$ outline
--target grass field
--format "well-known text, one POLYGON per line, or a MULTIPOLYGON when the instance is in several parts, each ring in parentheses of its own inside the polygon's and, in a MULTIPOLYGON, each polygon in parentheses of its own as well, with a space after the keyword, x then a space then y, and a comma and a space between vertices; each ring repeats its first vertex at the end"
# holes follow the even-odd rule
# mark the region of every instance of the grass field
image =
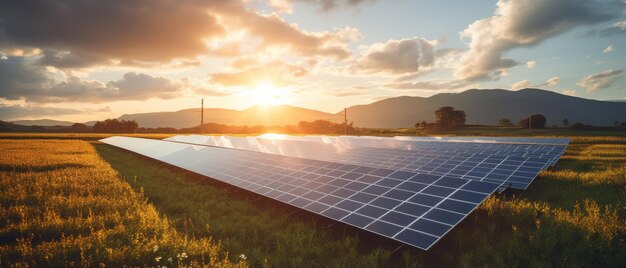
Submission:
POLYGON ((566 153, 555 167, 542 173, 529 189, 522 191, 508 190, 490 199, 427 252, 405 247, 395 251, 399 244, 341 224, 331 225, 330 221, 208 179, 104 144, 70 140, 0 140, 0 205, 0 267, 10 262, 27 263, 47 263, 52 258, 56 264, 79 263, 85 259, 90 263, 137 264, 156 265, 153 247, 157 242, 165 253, 162 261, 183 251, 194 261, 208 263, 206 256, 215 256, 209 260, 218 265, 242 265, 282 267, 370 267, 495 266, 532 267, 553 266, 586 267, 592 266, 621 267, 626 263, 626 137, 574 137, 566 153), (89 224, 115 218, 111 226, 83 228, 89 224), (247 263, 240 263, 240 254, 245 254, 247 263), (107 249, 114 250, 114 255, 103 254, 107 249), (67 206, 68 202, 82 204, 77 207, 67 206), (141 236, 141 243, 130 242, 141 236), (50 227, 48 221, 59 222, 50 227), (46 212, 55 216, 46 218, 46 212), (92 201, 83 200, 89 195, 92 201))
POLYGON ((245 262, 231 263, 219 243, 207 236, 195 238, 173 228, 168 220, 159 213, 155 207, 147 202, 143 194, 132 189, 109 164, 100 158, 91 144, 77 140, 0 140, 0 266, 96 266, 100 264, 111 266, 134 265, 178 265, 201 264, 227 267, 239 265, 246 266, 245 262))

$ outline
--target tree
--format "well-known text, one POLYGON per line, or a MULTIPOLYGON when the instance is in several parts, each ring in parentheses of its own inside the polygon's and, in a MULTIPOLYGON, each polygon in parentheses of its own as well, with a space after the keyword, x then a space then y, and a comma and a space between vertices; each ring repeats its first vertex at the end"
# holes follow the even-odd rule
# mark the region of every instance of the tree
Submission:
POLYGON ((107 119, 103 121, 104 122, 99 121, 94 124, 93 129, 95 132, 116 133, 133 133, 138 127, 138 123, 133 120, 123 120, 111 119, 107 119))
POLYGON ((71 127, 72 131, 77 132, 85 132, 89 131, 89 127, 84 124, 80 123, 74 123, 71 127))
POLYGON ((419 122, 415 124, 415 128, 418 129, 426 129, 427 125, 427 122, 425 121, 421 121, 423 122, 419 122))
POLYGON ((454 107, 446 106, 440 108, 435 112, 436 124, 437 128, 444 130, 460 128, 464 126, 466 119, 466 115, 464 111, 459 110, 455 110, 454 107))
POLYGON ((566 118, 561 122, 563 122, 563 126, 565 127, 569 126, 569 122, 570 123, 568 119, 566 118))
POLYGON ((541 114, 534 114, 527 118, 523 119, 518 122, 518 125, 523 128, 545 128, 545 127, 547 120, 545 116, 541 114))
POLYGON ((500 119, 499 122, 500 126, 507 127, 512 127, 514 126, 513 122, 509 119, 507 118, 503 118, 505 119, 500 119))

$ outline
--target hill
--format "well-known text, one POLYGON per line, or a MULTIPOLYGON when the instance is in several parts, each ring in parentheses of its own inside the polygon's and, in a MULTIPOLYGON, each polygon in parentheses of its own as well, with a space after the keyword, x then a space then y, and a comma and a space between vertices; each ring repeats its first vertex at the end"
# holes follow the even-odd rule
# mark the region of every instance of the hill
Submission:
POLYGON ((12 121, 12 123, 21 125, 26 126, 71 126, 75 122, 63 121, 48 119, 41 119, 39 120, 20 120, 12 121))
MULTIPOLYGON (((531 114, 540 113, 547 117, 549 125, 560 124, 565 117, 572 123, 579 122, 595 125, 612 125, 615 120, 622 122, 626 121, 626 103, 592 100, 564 95, 549 91, 538 89, 526 89, 515 91, 496 89, 484 90, 472 89, 459 93, 442 93, 427 98, 406 96, 386 99, 369 104, 353 106, 348 108, 348 119, 360 127, 375 127, 384 128, 413 127, 416 122, 434 120, 434 111, 443 106, 452 106, 467 113, 467 124, 484 124, 493 125, 497 124, 499 119, 508 118, 515 122, 531 114)), ((343 111, 336 114, 342 115, 343 111)))
MULTIPOLYGON (((308 109, 286 105, 278 106, 253 106, 247 109, 241 111, 237 110, 214 108, 204 108, 204 123, 216 123, 232 125, 294 125, 301 121, 312 121, 320 119, 330 120, 334 122, 340 122, 342 116, 324 112, 308 109)), ((186 109, 178 111, 168 112, 145 113, 135 114, 126 114, 118 118, 121 120, 134 120, 138 122, 141 127, 167 127, 182 128, 191 127, 199 125, 199 113, 200 109, 186 109)))

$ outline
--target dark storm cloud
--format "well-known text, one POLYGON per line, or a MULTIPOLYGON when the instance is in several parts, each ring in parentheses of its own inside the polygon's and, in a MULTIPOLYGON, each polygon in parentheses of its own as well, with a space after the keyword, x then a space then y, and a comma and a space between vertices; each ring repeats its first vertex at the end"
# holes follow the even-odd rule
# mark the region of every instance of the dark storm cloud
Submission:
POLYGON ((83 66, 112 59, 120 60, 165 61, 181 57, 190 57, 207 52, 204 39, 224 34, 224 30, 215 17, 208 12, 214 5, 215 1, 173 1, 167 0, 135 1, 119 0, 97 1, 68 0, 58 1, 36 0, 22 0, 18 1, 2 0, 0 6, 0 27, 2 31, 0 46, 35 47, 44 49, 43 63, 66 67, 83 66))

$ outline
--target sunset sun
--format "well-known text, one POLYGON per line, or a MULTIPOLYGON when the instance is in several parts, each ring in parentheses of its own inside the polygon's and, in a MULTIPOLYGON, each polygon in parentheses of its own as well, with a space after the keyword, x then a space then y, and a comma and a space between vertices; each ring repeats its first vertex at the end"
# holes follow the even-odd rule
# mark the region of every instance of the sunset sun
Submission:
POLYGON ((287 90, 283 88, 278 88, 274 86, 270 83, 263 83, 252 89, 251 88, 250 96, 255 104, 260 105, 267 106, 271 106, 285 104, 287 101, 287 90))

